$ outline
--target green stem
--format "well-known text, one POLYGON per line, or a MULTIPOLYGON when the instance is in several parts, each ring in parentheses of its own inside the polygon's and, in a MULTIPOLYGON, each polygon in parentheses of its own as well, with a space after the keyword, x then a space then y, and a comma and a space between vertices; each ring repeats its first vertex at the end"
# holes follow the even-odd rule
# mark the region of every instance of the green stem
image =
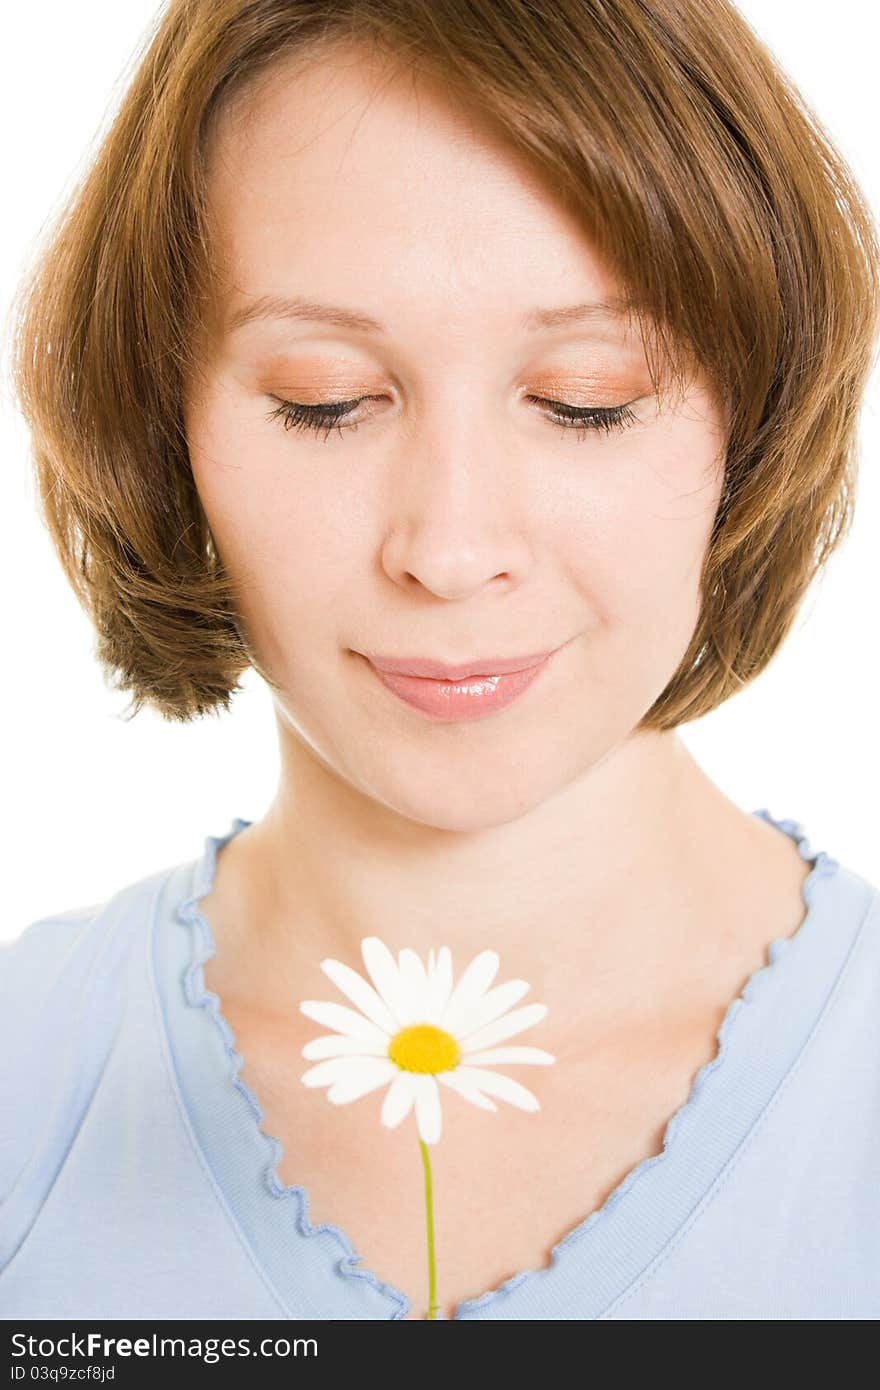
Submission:
POLYGON ((428 1320, 436 1320, 436 1313, 439 1306, 436 1301, 436 1276, 434 1238, 431 1171, 430 1159, 427 1145, 420 1137, 419 1141, 422 1154, 425 1176, 425 1190, 427 1225, 428 1268, 429 1282, 429 1308, 427 1316, 428 1320))

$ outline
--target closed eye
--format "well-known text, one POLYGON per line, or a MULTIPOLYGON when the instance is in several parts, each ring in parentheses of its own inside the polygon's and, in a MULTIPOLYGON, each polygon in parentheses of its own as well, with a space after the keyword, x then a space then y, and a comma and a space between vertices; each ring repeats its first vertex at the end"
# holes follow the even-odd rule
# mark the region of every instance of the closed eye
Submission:
POLYGON ((617 429, 623 429, 637 420, 630 404, 611 407, 577 407, 564 403, 532 395, 524 398, 551 408, 550 420, 565 429, 578 428, 589 431, 603 430, 608 433, 617 429))
MULTIPOLYGON (((325 440, 335 427, 341 435, 343 430, 356 430, 358 425, 373 414, 371 410, 354 421, 346 419, 358 405, 381 398, 368 395, 350 400, 308 404, 284 400, 266 417, 271 421, 280 418, 286 431, 292 428, 305 430, 326 431, 325 440)), ((551 412, 544 417, 564 431, 575 430, 587 432, 603 431, 607 433, 624 429, 637 420, 630 403, 619 406, 580 407, 533 395, 526 395, 524 399, 548 407, 551 412)))

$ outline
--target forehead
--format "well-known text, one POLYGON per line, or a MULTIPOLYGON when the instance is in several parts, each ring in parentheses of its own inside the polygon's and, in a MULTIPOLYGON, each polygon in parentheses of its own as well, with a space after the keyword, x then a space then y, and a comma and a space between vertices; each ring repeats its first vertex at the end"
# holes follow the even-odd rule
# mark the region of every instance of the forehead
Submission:
MULTIPOLYGON (((476 317, 491 315, 493 323, 518 324, 538 308, 620 300, 620 288, 561 199, 501 132, 432 76, 360 50, 343 48, 309 59, 285 60, 239 95, 220 115, 210 141, 207 168, 211 220, 230 275, 230 304, 234 313, 256 299, 303 297, 360 306, 378 320, 417 317, 470 332, 476 317)), ((625 319, 606 316, 603 330, 621 336, 629 332, 625 319)))

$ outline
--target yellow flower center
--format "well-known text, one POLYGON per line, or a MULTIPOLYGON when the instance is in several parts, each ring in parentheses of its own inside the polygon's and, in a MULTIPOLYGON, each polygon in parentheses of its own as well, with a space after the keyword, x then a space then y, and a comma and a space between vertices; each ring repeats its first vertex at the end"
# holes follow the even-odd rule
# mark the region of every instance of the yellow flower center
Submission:
POLYGON ((431 1024, 418 1024, 405 1027, 394 1036, 389 1045, 389 1057, 399 1067, 408 1071, 420 1073, 437 1073, 451 1069, 457 1065, 461 1055, 458 1042, 447 1032, 431 1024))

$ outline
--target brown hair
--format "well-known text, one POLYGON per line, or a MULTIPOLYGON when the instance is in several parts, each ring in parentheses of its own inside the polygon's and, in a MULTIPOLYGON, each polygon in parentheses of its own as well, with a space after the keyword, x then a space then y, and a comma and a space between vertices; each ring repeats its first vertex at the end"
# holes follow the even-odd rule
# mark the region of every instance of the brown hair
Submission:
POLYGON ((701 614, 681 665, 638 727, 668 728, 705 714, 759 673, 781 645, 808 585, 849 530, 856 478, 858 414, 878 335, 880 250, 869 211, 846 162, 766 48, 726 0, 240 0, 171 0, 144 41, 133 78, 91 165, 49 230, 17 294, 12 376, 30 432, 42 514, 70 582, 97 630, 96 656, 117 689, 132 691, 132 716, 147 702, 167 719, 184 721, 228 705, 252 657, 192 478, 181 410, 183 384, 199 369, 199 346, 214 285, 205 186, 206 141, 223 103, 281 56, 299 51, 306 59, 341 41, 368 42, 439 75, 450 91, 479 106, 541 169, 572 206, 675 374, 689 353, 700 364, 728 415, 725 483, 701 577, 701 614))

